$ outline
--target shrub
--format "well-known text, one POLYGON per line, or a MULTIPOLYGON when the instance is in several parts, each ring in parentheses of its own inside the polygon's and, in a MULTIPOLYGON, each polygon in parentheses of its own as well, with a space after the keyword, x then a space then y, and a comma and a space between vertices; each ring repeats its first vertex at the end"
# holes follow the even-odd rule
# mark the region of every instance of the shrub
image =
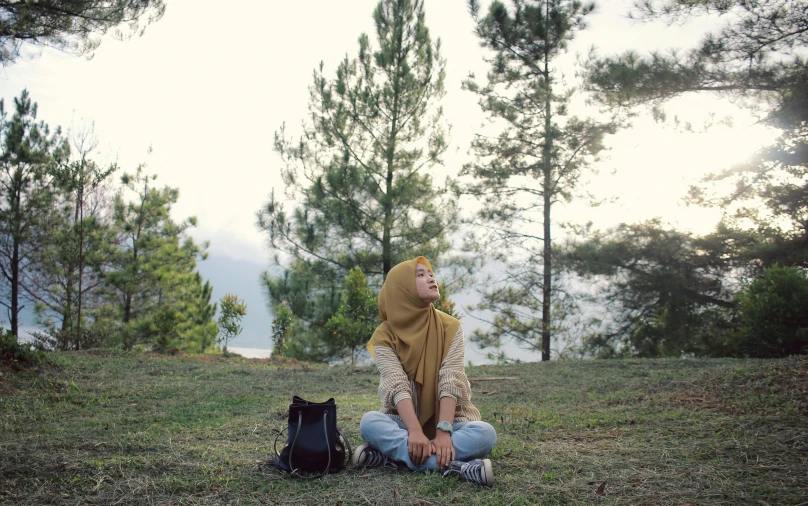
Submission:
POLYGON ((0 327, 0 362, 6 363, 16 369, 41 362, 46 358, 45 352, 27 343, 19 343, 16 336, 9 330, 0 327))
POLYGON ((180 313, 172 306, 164 305, 159 308, 151 323, 150 328, 154 349, 159 352, 164 353, 175 347, 176 341, 177 329, 180 323, 180 313))
POLYGON ((273 358, 285 358, 290 339, 294 333, 296 325, 296 320, 295 316, 285 301, 283 301, 274 307, 275 317, 272 322, 272 333, 271 338, 273 342, 273 347, 272 354, 273 358))
POLYGON ((808 352, 808 277, 805 271, 797 268, 775 266, 765 270, 760 278, 756 279, 752 284, 739 294, 738 299, 742 325, 742 330, 733 336, 731 342, 738 354, 750 357, 767 358, 784 357, 808 352))
POLYGON ((227 355, 227 345, 230 340, 236 337, 242 332, 243 328, 241 325, 242 318, 246 315, 247 307, 245 302, 237 296, 228 292, 220 301, 221 313, 218 319, 218 323, 219 333, 217 338, 217 342, 223 345, 223 354, 227 355))
POLYGON ((378 324, 378 303, 373 291, 369 288, 367 279, 361 268, 357 267, 350 270, 346 277, 339 310, 327 323, 327 328, 330 333, 330 338, 337 348, 346 348, 350 350, 352 368, 356 362, 357 351, 361 350, 369 340, 378 324))

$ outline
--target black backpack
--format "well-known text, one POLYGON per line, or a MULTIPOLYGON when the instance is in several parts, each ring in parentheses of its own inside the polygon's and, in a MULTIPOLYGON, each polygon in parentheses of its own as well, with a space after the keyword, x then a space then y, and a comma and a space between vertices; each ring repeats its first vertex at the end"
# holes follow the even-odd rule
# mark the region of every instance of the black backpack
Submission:
POLYGON ((306 478, 319 478, 328 473, 336 473, 345 468, 347 447, 347 457, 350 458, 351 448, 347 438, 336 424, 336 404, 333 398, 321 403, 311 402, 295 395, 289 409, 287 441, 280 452, 277 451, 277 440, 284 433, 281 431, 275 441, 275 454, 272 460, 277 467, 296 476, 306 478))

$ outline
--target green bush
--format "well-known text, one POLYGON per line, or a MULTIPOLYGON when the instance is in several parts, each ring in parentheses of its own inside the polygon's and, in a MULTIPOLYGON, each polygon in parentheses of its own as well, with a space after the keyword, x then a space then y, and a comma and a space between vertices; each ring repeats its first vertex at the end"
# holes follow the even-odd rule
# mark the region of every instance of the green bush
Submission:
POLYGON ((275 317, 272 322, 272 331, 271 338, 273 342, 273 347, 272 354, 273 358, 281 358, 287 356, 287 351, 289 347, 291 338, 295 333, 297 320, 291 309, 285 301, 283 301, 274 307, 275 317))
POLYGON ((343 348, 350 350, 351 366, 355 366, 357 353, 364 349, 364 345, 369 341, 379 322, 377 297, 369 287, 366 276, 360 268, 356 267, 350 270, 346 277, 339 310, 327 323, 326 327, 330 334, 329 338, 335 349, 343 348))
POLYGON ((7 363, 15 368, 33 365, 45 359, 45 352, 27 343, 19 343, 16 336, 9 330, 0 327, 0 361, 7 363))
POLYGON ((805 271, 797 268, 775 266, 764 271, 761 277, 756 280, 738 296, 742 328, 732 339, 731 343, 738 354, 750 357, 771 358, 808 353, 808 276, 805 271))

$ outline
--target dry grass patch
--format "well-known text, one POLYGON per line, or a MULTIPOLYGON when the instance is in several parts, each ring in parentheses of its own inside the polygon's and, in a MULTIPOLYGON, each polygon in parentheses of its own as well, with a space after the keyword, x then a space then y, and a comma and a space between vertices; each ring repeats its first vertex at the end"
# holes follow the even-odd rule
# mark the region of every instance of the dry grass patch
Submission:
POLYGON ((744 415, 770 416, 791 415, 802 417, 808 416, 808 357, 796 356, 780 360, 762 360, 723 368, 705 379, 691 382, 685 390, 673 392, 670 396, 671 401, 681 403, 695 409, 713 409, 737 416, 744 415))

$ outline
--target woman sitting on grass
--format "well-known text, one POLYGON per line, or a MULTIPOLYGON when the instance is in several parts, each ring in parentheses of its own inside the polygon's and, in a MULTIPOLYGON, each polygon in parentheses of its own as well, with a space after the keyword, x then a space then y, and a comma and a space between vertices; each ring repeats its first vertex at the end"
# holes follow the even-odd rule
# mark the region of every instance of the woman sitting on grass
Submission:
POLYGON ((439 299, 439 291, 430 265, 424 256, 398 264, 390 270, 379 295, 378 302, 382 324, 377 327, 367 347, 375 358, 381 376, 379 390, 382 405, 381 410, 365 413, 360 424, 360 432, 365 442, 355 450, 352 461, 354 465, 404 467, 414 470, 445 470, 444 475, 454 473, 468 481, 487 486, 493 485, 493 472, 490 459, 478 460, 490 452, 496 441, 496 432, 490 424, 481 421, 479 410, 472 405, 470 386, 464 370, 464 332, 459 320, 435 309, 432 302, 439 299))

